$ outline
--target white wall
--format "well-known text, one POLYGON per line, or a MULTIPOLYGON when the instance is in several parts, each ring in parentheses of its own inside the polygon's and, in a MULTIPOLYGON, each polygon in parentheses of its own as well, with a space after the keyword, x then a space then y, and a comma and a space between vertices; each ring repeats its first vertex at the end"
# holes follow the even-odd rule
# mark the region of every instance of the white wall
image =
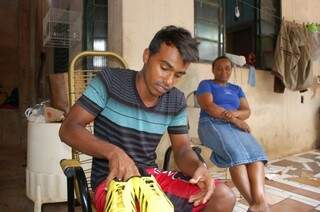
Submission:
POLYGON ((178 25, 184 27, 192 32, 193 32, 194 19, 193 10, 193 0, 142 0, 129 1, 123 0, 123 51, 123 56, 128 62, 130 68, 140 70, 142 66, 142 53, 144 49, 148 47, 149 43, 156 32, 162 27, 168 25, 178 25))
MULTIPOLYGON (((284 94, 278 94, 273 92, 273 76, 267 71, 257 70, 257 86, 253 88, 247 86, 247 69, 237 69, 232 77, 232 81, 242 86, 247 95, 252 111, 252 116, 248 121, 252 129, 253 133, 259 140, 264 147, 270 158, 274 158, 310 149, 316 146, 316 142, 319 137, 319 121, 320 91, 312 98, 312 92, 308 91, 302 94, 286 90, 284 94), (304 96, 304 104, 300 103, 301 96, 304 96)), ((182 26, 193 32, 194 20, 194 11, 193 0, 177 0, 173 1, 169 0, 140 0, 130 1, 122 0, 122 31, 123 35, 122 42, 122 52, 124 57, 128 62, 130 68, 140 70, 142 66, 142 53, 149 43, 155 32, 163 26, 171 24, 182 26)), ((283 0, 283 9, 282 14, 289 20, 295 20, 299 22, 316 22, 320 23, 320 0, 283 0)), ((200 80, 212 77, 210 65, 206 64, 192 64, 189 69, 187 75, 179 83, 177 87, 183 90, 186 94, 195 89, 200 80)), ((164 137, 165 143, 158 149, 161 156, 163 154, 164 146, 167 145, 167 137, 164 137)), ((318 63, 315 68, 316 73, 320 74, 319 65, 318 63)), ((193 118, 192 125, 197 125, 197 118, 193 118)), ((191 116, 197 117, 196 113, 191 116)), ((195 134, 195 130, 190 133, 195 134)))

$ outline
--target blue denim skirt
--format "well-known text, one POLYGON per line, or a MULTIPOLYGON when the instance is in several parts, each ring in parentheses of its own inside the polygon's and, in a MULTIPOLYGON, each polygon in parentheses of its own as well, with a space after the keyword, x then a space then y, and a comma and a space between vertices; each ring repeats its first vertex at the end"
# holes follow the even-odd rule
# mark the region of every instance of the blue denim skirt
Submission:
POLYGON ((219 167, 225 168, 234 166, 242 164, 246 164, 251 163, 258 161, 267 162, 267 157, 261 146, 252 135, 251 133, 244 132, 232 124, 229 123, 222 120, 211 117, 203 117, 199 119, 198 131, 199 137, 202 143, 206 146, 212 149, 212 153, 210 157, 211 161, 219 167))

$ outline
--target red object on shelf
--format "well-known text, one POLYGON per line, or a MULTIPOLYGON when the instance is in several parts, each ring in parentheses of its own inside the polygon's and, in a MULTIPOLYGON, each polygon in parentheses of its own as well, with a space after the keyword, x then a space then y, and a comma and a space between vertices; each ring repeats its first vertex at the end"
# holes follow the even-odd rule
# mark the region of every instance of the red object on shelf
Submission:
POLYGON ((17 109, 18 107, 13 105, 7 104, 1 104, 0 107, 0 109, 17 109))
POLYGON ((249 65, 255 66, 256 64, 256 55, 252 52, 250 53, 246 55, 245 54, 246 59, 246 63, 249 65))

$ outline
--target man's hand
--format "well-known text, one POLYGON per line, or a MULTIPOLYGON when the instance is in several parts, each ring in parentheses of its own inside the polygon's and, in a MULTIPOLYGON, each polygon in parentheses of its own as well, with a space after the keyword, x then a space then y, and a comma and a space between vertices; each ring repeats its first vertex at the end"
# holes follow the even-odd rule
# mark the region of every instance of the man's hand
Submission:
POLYGON ((108 160, 109 162, 109 169, 110 171, 106 181, 106 185, 108 186, 111 180, 115 178, 121 181, 125 181, 129 179, 130 177, 135 176, 140 176, 140 174, 133 160, 120 148, 116 146, 114 146, 113 151, 109 154, 111 155, 108 160))
POLYGON ((214 181, 209 175, 207 168, 203 165, 200 165, 196 170, 192 178, 192 179, 189 180, 190 183, 198 185, 200 189, 199 193, 198 193, 189 197, 189 202, 191 202, 195 205, 193 206, 197 206, 200 204, 204 204, 209 200, 212 195, 214 191, 215 186, 214 185, 214 181))

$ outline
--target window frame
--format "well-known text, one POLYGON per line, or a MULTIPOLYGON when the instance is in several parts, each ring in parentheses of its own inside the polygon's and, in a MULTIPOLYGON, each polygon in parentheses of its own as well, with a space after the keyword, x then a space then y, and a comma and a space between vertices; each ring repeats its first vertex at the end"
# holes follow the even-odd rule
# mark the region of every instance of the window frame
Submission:
MULTIPOLYGON (((214 3, 206 2, 206 0, 194 0, 194 34, 196 39, 200 42, 202 41, 209 42, 217 44, 218 49, 217 51, 218 55, 217 56, 224 54, 225 50, 225 28, 224 7, 224 0, 217 0, 218 2, 219 3, 214 3), (218 31, 218 40, 211 39, 199 36, 197 31, 198 29, 199 21, 204 21, 217 25, 218 31), (208 4, 214 6, 218 8, 218 20, 209 20, 201 18, 198 14, 197 6, 197 2, 204 4, 208 4)), ((215 57, 212 58, 212 60, 208 59, 201 58, 200 54, 199 56, 199 62, 202 63, 211 63, 213 59, 215 59, 215 57)))
MULTIPOLYGON (((98 1, 94 0, 84 0, 83 15, 83 36, 84 34, 82 48, 83 50, 94 51, 107 51, 108 49, 108 30, 107 32, 108 26, 108 11, 107 13, 108 7, 108 0, 104 0, 105 4, 98 3, 98 1), (105 36, 95 36, 95 27, 97 22, 105 22, 106 24, 106 32, 105 36), (95 9, 97 9, 98 8, 104 8, 106 13, 105 16, 105 21, 95 16, 95 9), (95 49, 94 46, 94 42, 97 40, 105 40, 105 48, 104 50, 100 49, 95 49)), ((107 59, 104 57, 99 56, 95 56, 91 58, 85 58, 84 60, 84 64, 88 70, 96 69, 100 69, 107 66, 107 59), (96 66, 95 64, 103 64, 100 66, 101 65, 96 66)))
MULTIPOLYGON (((212 42, 218 44, 217 56, 221 56, 226 52, 227 42, 229 42, 227 37, 227 28, 226 24, 227 20, 226 16, 227 14, 226 9, 226 1, 222 0, 215 0, 219 3, 212 3, 219 7, 219 13, 218 20, 211 21, 211 23, 217 23, 219 32, 218 40, 214 40, 201 37, 201 35, 199 36, 197 31, 199 22, 201 18, 198 14, 197 6, 197 2, 206 2, 206 0, 194 0, 194 35, 198 41, 207 41, 212 42)), ((257 68, 266 70, 270 70, 270 67, 266 67, 269 65, 263 63, 263 53, 261 40, 263 35, 262 33, 261 26, 263 21, 261 17, 261 0, 255 0, 252 6, 256 7, 254 13, 255 18, 252 23, 253 27, 252 28, 252 35, 251 39, 253 43, 254 48, 253 50, 256 56, 257 61, 256 66, 257 68)), ((267 35, 267 37, 272 37, 274 44, 273 49, 269 50, 274 52, 279 29, 282 22, 276 19, 275 26, 275 33, 271 35, 267 35)), ((279 8, 278 7, 274 15, 273 13, 271 16, 279 16, 279 20, 282 15, 281 12, 282 5, 281 0, 278 4, 279 8)), ((210 63, 213 61, 206 59, 200 58, 199 61, 201 63, 210 63)), ((233 52, 227 52, 232 53, 233 52)))

